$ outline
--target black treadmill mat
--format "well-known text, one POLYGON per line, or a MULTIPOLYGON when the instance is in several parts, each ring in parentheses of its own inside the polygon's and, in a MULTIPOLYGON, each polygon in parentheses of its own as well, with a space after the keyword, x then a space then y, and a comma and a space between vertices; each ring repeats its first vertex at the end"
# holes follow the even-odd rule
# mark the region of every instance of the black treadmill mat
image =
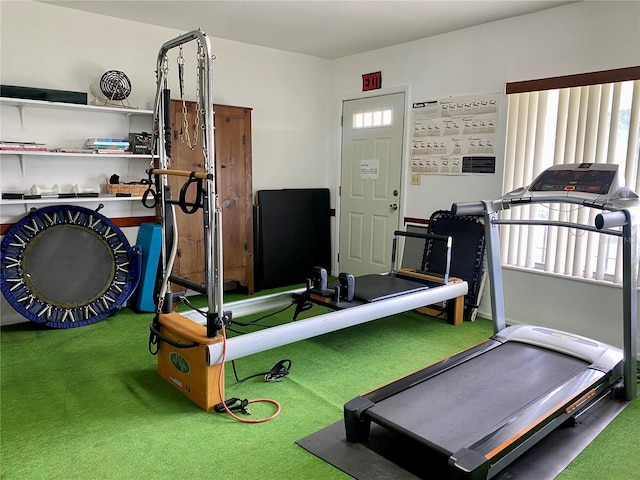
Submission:
MULTIPOLYGON (((348 442, 345 437, 344 424, 341 420, 295 442, 300 446, 312 454, 354 478, 361 480, 446 480, 451 475, 442 459, 435 459, 428 457, 423 448, 412 440, 393 433, 377 425, 372 425, 369 440, 364 444, 348 442)), ((605 402, 576 427, 558 428, 532 447, 493 478, 497 480, 551 480, 564 470, 630 402, 614 400, 605 402)))
POLYGON ((417 439, 421 438, 452 452, 471 446, 488 434, 523 407, 552 391, 577 374, 585 370, 589 363, 574 357, 535 346, 514 342, 508 342, 499 346, 412 387, 379 402, 368 410, 374 420, 379 417, 399 431, 409 432, 417 439))
POLYGON ((405 294, 411 293, 428 289, 429 287, 423 283, 417 282, 394 276, 373 274, 355 277, 355 285, 354 298, 368 302, 379 301, 405 294))

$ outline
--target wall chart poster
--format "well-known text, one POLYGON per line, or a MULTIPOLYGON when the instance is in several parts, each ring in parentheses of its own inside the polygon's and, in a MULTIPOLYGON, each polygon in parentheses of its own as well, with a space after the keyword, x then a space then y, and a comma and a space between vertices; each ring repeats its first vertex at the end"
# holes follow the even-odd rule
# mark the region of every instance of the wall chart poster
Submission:
POLYGON ((469 173, 495 173, 495 154, 499 93, 472 96, 452 97, 444 99, 413 103, 412 118, 411 167, 412 183, 419 183, 419 175, 453 175, 469 173))

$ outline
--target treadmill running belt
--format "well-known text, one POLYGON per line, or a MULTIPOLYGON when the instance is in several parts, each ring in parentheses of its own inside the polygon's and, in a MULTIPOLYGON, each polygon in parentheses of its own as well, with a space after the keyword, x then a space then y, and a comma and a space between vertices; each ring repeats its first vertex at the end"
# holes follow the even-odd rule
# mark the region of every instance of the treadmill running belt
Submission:
POLYGON ((423 382, 379 402, 367 410, 373 421, 380 418, 384 419, 383 424, 404 432, 416 439, 426 441, 452 452, 456 452, 477 442, 519 409, 546 394, 587 367, 589 363, 577 358, 535 346, 513 342, 508 342, 423 382))

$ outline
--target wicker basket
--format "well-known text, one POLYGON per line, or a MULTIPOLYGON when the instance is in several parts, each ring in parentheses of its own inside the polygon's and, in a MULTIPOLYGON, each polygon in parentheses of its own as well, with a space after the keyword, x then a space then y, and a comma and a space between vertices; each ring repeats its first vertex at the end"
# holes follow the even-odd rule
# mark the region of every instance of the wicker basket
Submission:
MULTIPOLYGON (((148 184, 110 184, 108 179, 106 183, 107 192, 111 194, 125 193, 134 196, 142 196, 149 186, 148 184)), ((151 189, 155 191, 155 186, 151 184, 151 189)))

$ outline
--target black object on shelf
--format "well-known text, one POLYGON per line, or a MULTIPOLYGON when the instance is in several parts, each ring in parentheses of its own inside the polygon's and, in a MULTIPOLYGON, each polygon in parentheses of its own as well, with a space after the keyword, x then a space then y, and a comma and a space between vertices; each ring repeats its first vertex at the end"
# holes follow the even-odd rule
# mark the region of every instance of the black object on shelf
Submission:
POLYGON ((55 102, 70 103, 87 105, 87 93, 71 91, 48 89, 7 85, 0 85, 0 96, 4 97, 55 102))
POLYGON ((5 192, 3 193, 2 194, 2 199, 9 200, 21 200, 25 197, 23 193, 13 192, 5 192))

